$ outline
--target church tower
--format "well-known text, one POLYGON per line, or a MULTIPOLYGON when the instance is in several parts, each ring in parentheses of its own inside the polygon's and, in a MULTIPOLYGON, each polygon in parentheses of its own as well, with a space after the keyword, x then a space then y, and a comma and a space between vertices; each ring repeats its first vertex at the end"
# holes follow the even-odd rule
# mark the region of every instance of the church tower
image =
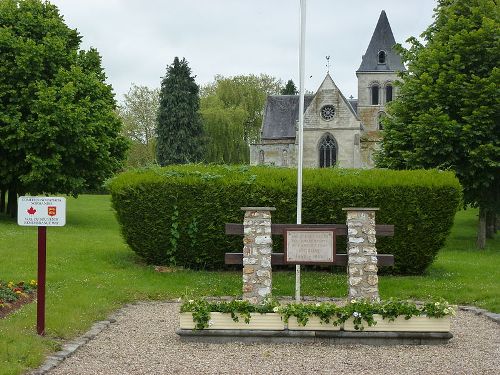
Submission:
POLYGON ((385 105, 394 99, 397 94, 394 83, 398 78, 397 74, 405 69, 400 56, 393 48, 396 43, 386 13, 382 10, 373 34, 360 66, 356 72, 358 80, 358 93, 357 114, 361 121, 365 133, 362 146, 362 163, 367 167, 373 167, 373 152, 377 147, 381 137, 379 130, 383 130, 380 120, 385 114, 385 105))

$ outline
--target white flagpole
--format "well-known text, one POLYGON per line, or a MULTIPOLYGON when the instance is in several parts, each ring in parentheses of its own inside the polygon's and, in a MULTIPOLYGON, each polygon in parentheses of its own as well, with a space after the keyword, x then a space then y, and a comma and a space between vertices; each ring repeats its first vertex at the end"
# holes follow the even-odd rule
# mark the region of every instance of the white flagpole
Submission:
MULTIPOLYGON (((299 127, 298 135, 299 139, 298 146, 298 164, 297 169, 298 169, 297 192, 297 224, 302 224, 302 179, 303 157, 303 134, 304 112, 304 85, 305 57, 304 59, 305 51, 305 40, 306 18, 306 0, 300 0, 300 24, 299 69, 299 127)), ((300 270, 300 265, 296 265, 296 277, 295 298, 298 303, 300 300, 301 289, 300 270)))

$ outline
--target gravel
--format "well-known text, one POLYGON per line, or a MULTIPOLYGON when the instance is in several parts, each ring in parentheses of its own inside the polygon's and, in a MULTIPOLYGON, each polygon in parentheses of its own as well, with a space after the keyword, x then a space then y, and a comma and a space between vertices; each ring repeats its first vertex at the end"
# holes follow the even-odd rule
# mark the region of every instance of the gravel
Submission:
POLYGON ((295 344, 214 344, 181 342, 175 331, 178 327, 179 304, 168 302, 130 304, 113 317, 117 321, 108 325, 98 334, 47 374, 54 375, 147 374, 365 374, 500 374, 500 324, 468 311, 460 311, 452 320, 452 332, 454 336, 447 345, 423 346, 388 346, 330 345, 319 343, 295 344))

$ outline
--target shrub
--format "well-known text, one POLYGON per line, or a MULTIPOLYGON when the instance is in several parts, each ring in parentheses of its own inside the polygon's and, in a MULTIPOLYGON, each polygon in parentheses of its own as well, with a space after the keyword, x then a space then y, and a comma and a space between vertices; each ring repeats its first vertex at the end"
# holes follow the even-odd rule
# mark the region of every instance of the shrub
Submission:
MULTIPOLYGON (((185 165, 129 171, 118 176, 109 183, 113 203, 125 240, 133 250, 148 262, 154 264, 180 265, 192 268, 215 269, 224 266, 224 252, 242 252, 242 236, 226 236, 224 225, 229 222, 242 223, 243 213, 239 208, 245 206, 274 206, 273 223, 296 223, 296 170, 266 167, 198 165, 185 165)), ((429 266, 442 246, 452 226, 454 215, 461 200, 461 186, 451 172, 417 170, 412 171, 327 169, 305 169, 303 180, 303 223, 346 223, 344 207, 379 207, 376 218, 377 224, 395 224, 395 237, 379 238, 377 243, 378 253, 395 254, 395 266, 391 272, 402 274, 420 274, 429 266)), ((345 252, 345 242, 337 244, 337 252, 345 252)), ((281 240, 277 242, 275 251, 280 251, 281 240)))

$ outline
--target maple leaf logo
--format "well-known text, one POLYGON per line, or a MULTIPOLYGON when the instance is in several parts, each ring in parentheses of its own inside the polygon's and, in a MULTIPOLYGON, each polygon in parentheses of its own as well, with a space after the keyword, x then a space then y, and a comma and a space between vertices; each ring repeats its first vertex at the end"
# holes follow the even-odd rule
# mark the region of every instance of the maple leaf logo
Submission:
POLYGON ((31 208, 27 210, 27 212, 29 215, 33 215, 38 211, 32 207, 29 207, 31 208))

